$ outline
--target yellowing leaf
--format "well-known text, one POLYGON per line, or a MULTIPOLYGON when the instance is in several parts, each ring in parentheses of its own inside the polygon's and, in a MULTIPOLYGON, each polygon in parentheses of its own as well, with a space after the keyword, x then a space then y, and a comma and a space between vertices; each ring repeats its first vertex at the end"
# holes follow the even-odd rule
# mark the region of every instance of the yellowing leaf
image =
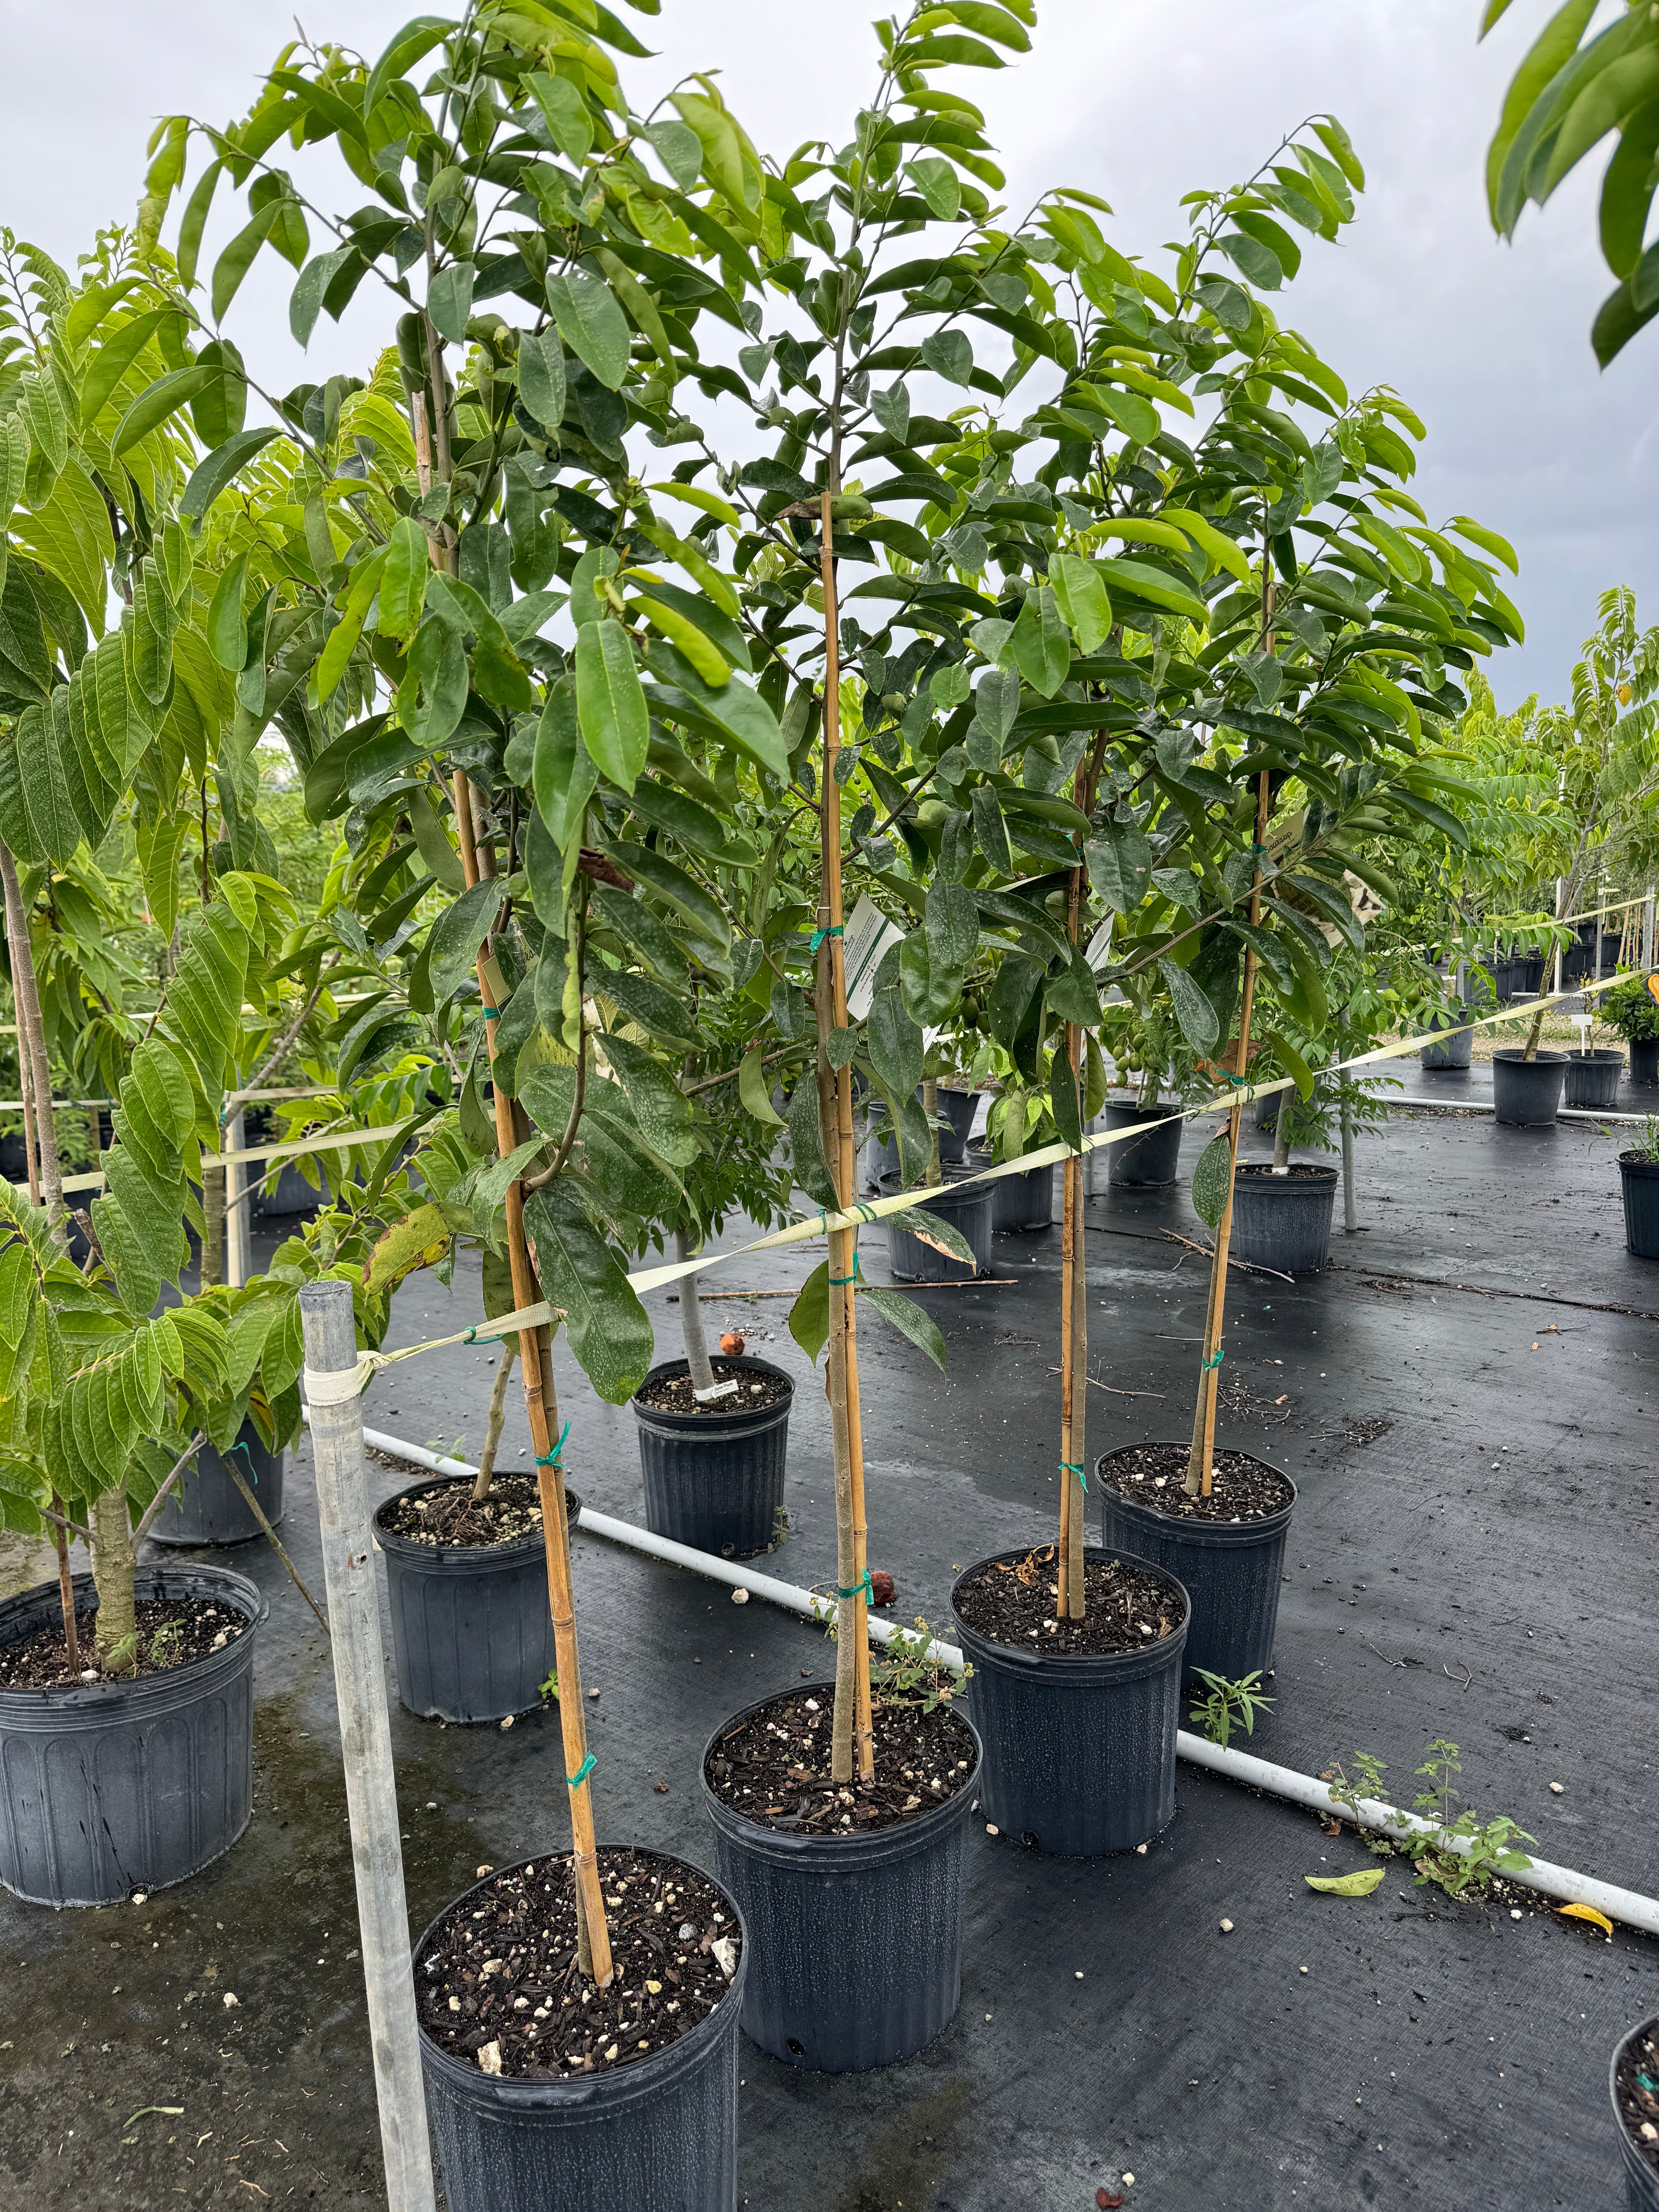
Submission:
POLYGON ((1346 1875, 1336 1877, 1304 1876, 1307 1885, 1316 1892, 1346 1897, 1366 1896, 1375 1891, 1382 1881, 1386 1869, 1381 1865, 1358 1869, 1346 1875))
POLYGON ((380 1292, 394 1286, 412 1271, 434 1264, 442 1256, 450 1241, 450 1230, 436 1206, 428 1202, 422 1205, 386 1231, 373 1249, 362 1273, 365 1286, 380 1292))
POLYGON ((1558 1908, 1559 1915, 1590 1923, 1611 1936, 1614 1931, 1612 1921, 1598 1909, 1583 1903, 1573 1902, 1558 1908))

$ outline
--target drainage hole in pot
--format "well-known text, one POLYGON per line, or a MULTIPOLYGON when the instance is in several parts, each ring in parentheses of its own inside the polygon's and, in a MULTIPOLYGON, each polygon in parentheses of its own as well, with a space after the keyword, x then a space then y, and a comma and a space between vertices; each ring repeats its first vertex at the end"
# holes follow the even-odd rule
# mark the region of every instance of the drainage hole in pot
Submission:
POLYGON ((787 2047, 792 2055, 798 2057, 804 2056, 805 2046, 797 2038, 791 2037, 787 2039, 787 2047))
POLYGON ((722 2001, 738 1966, 740 1936, 732 1905, 709 1878, 682 1862, 648 1851, 610 1847, 599 1852, 599 1872, 607 1911, 615 1973, 609 1989, 597 1991, 579 1972, 571 1861, 562 1855, 503 1869, 465 1894, 439 1924, 417 1959, 415 1975, 421 2026, 434 2043, 487 2074, 528 2079, 587 2078, 647 2057, 697 2027, 722 2001))

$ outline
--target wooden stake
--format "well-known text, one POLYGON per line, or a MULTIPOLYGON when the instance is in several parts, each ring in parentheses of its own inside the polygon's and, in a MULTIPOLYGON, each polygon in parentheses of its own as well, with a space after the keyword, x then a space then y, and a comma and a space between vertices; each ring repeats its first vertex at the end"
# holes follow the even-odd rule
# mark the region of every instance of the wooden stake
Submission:
POLYGON ((27 914, 24 909, 12 854, 0 842, 0 884, 3 884, 21 1071, 26 1054, 28 1064, 28 1096, 32 1103, 34 1132, 39 1154, 39 1191, 32 1190, 32 1199, 47 1206, 55 1240, 67 1248, 68 1233, 51 1091, 51 1074, 27 914))
MULTIPOLYGON (((867 1540, 855 1325, 856 1237, 840 1229, 830 1233, 830 1330, 827 1383, 832 1418, 838 1543, 838 1591, 853 1593, 838 1596, 836 1690, 832 1744, 832 1780, 851 1780, 854 1754, 860 1780, 873 1778, 873 1756, 866 1600, 867 1540)), ((856 1196, 850 1067, 831 1068, 828 1049, 832 1028, 848 1026, 841 841, 840 788, 835 772, 839 739, 839 641, 830 488, 826 484, 821 503, 821 572, 824 598, 825 651, 821 830, 821 896, 816 993, 820 1122, 841 1207, 848 1208, 856 1196)))
MULTIPOLYGON (((78 1674, 82 1668, 67 1534, 60 1519, 52 1525, 58 1559, 60 1599, 69 1668, 72 1673, 78 1674)), ((61 1498, 54 1492, 52 1495, 53 1513, 61 1516, 64 1510, 61 1498)))
MULTIPOLYGON (((563 1482, 553 1437, 558 1417, 550 1353, 550 1332, 526 1329, 518 1337, 520 1364, 538 1480, 557 1675, 559 1712, 571 1817, 579 1927, 579 1966, 603 1990, 612 1980, 613 1966, 597 1860, 563 1482)), ((542 1298, 524 1227, 522 1184, 514 1181, 506 1195, 507 1239, 515 1306, 530 1307, 542 1298)), ((480 880, 473 831, 470 778, 458 769, 453 785, 464 869, 469 888, 480 880)), ((491 1071, 495 1066, 496 1024, 489 1012, 499 1004, 494 960, 487 939, 477 963, 491 1071)), ((494 1090, 498 1154, 507 1158, 519 1140, 512 1101, 498 1084, 494 1090)))
MULTIPOLYGON (((1086 1443, 1087 1313, 1083 1157, 1073 1153, 1063 1164, 1060 1472, 1061 1476, 1060 1535, 1057 1561, 1057 1615, 1079 1620, 1086 1616, 1086 1443)), ((1067 1024, 1064 1045, 1081 1121, 1083 1044, 1080 1027, 1067 1024)), ((1082 870, 1073 868, 1068 887, 1067 929, 1074 949, 1081 939, 1082 870)), ((1080 769, 1074 783, 1074 799, 1089 811, 1098 771, 1097 759, 1091 775, 1080 769)))

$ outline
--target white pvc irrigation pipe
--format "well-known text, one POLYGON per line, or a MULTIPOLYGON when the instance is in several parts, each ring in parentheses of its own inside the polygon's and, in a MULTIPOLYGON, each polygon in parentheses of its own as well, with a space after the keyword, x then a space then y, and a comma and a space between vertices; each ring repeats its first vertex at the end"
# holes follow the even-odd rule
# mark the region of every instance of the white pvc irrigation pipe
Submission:
MULTIPOLYGON (((806 1619, 828 1621, 836 1614, 833 1601, 593 1510, 584 1504, 578 1529, 740 1589, 806 1619)), ((1176 1735, 1179 1757, 1231 1780, 1329 1816, 1341 1813, 1324 1781, 1181 1730, 1176 1735)), ((1583 1904, 1652 1936, 1659 1936, 1659 1900, 1535 1858, 1527 1872, 1507 1877, 1563 1902, 1583 1904)), ((477 1468, 387 1434, 364 1428, 364 1442, 377 1449, 441 1474, 474 1478, 477 1468)), ((1401 1838, 1437 1835, 1436 1825, 1377 1801, 1360 1799, 1356 1807, 1364 1827, 1401 1838)), ((965 1668, 960 1648, 934 1639, 925 1656, 958 1674, 965 1668)), ((896 1626, 870 1617, 870 1634, 884 1644, 898 1632, 896 1626)), ((1453 1838, 1450 1848, 1466 1852, 1467 1843, 1453 1838)))

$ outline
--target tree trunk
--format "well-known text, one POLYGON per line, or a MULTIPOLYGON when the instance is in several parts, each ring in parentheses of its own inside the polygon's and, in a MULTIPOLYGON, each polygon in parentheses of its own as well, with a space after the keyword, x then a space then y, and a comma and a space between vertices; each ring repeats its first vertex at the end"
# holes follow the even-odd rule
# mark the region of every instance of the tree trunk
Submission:
POLYGON ((489 1495, 503 1424, 507 1387, 516 1354, 516 1346, 505 1343, 492 1387, 485 1437, 471 1501, 480 1503, 489 1495))
POLYGON ((1340 1119, 1344 1206, 1344 1225, 1346 1234, 1358 1231, 1357 1203, 1354 1180, 1354 1127, 1351 1104, 1345 1097, 1340 1104, 1340 1119))
POLYGON ((93 1528, 95 1539, 94 1569, 99 1600, 94 1641, 100 1667, 107 1674, 131 1672, 136 1662, 131 1641, 136 1635, 133 1548, 127 1502, 124 1488, 101 1493, 93 1504, 93 1528))
POLYGON ((226 1212, 226 1179, 224 1168, 204 1165, 202 1200, 204 1223, 200 1279, 202 1287, 221 1285, 225 1282, 226 1212))
MULTIPOLYGON (((694 1392, 702 1396, 713 1391, 714 1378, 703 1329, 696 1276, 687 1276, 680 1278, 679 1289, 682 1331, 689 1373, 694 1392)), ((675 1228, 674 1246, 676 1259, 683 1263, 694 1256, 688 1234, 683 1226, 675 1228)))
POLYGON ((1279 1107, 1275 1118, 1273 1170, 1275 1175, 1287 1174, 1290 1149, 1290 1091, 1279 1093, 1279 1107))
POLYGON ((55 1239, 67 1248, 68 1234, 51 1091, 51 1075, 27 915, 24 911, 14 860, 9 849, 0 842, 0 881, 3 886, 21 1061, 26 1049, 29 1062, 29 1085, 39 1153, 41 1201, 47 1206, 55 1239))

